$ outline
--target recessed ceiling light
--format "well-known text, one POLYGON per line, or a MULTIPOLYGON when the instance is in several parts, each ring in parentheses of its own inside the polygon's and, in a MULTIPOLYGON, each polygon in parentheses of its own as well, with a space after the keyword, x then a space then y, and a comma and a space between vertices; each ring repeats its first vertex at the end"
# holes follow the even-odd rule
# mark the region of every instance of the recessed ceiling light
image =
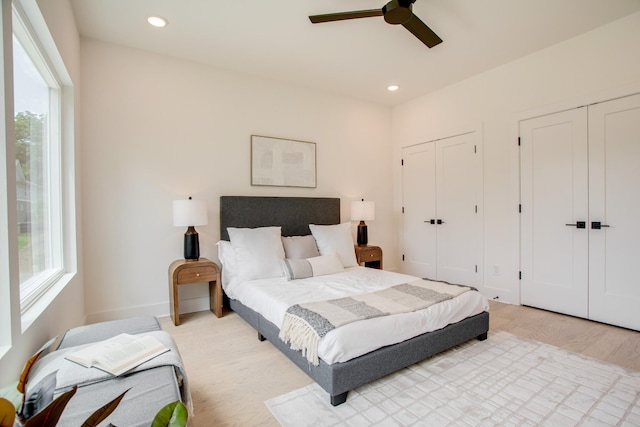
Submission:
POLYGON ((147 18, 148 23, 155 27, 161 28, 166 26, 168 24, 167 20, 161 17, 155 16, 151 16, 147 18))
POLYGON ((399 88, 399 86, 395 85, 391 85, 386 88, 390 91, 397 91, 399 88))

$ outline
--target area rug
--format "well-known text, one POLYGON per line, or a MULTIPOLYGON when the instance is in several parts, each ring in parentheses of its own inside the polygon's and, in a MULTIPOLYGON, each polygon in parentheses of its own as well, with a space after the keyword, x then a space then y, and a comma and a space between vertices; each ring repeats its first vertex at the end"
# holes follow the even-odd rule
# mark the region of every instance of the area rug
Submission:
POLYGON ((488 341, 473 340, 383 378, 349 392, 347 402, 336 407, 331 406, 328 395, 316 383, 264 402, 282 426, 487 426, 640 426, 640 372, 635 372, 539 342, 518 337, 505 332, 490 332, 488 341))

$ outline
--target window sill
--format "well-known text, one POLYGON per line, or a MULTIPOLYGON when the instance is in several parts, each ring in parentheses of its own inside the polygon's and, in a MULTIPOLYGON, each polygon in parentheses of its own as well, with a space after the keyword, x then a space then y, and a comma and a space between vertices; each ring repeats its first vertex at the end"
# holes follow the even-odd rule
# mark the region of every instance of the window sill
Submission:
POLYGON ((0 362, 6 353, 7 354, 11 347, 9 346, 0 346, 0 362))
POLYGON ((23 334, 52 303, 60 293, 75 276, 75 272, 65 274, 31 305, 21 316, 21 328, 23 334))

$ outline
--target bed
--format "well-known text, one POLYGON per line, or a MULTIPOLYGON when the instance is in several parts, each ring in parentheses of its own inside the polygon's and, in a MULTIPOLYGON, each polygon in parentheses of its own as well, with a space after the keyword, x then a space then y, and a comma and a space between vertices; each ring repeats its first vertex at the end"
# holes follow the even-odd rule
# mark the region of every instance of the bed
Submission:
MULTIPOLYGON (((331 404, 335 406, 345 402, 349 391, 357 387, 423 360, 433 355, 472 339, 485 340, 490 326, 487 301, 474 290, 416 313, 389 316, 355 322, 330 332, 321 341, 319 347, 320 358, 315 365, 301 350, 294 350, 280 338, 283 312, 283 307, 296 302, 303 297, 296 294, 302 282, 294 280, 287 284, 286 278, 260 278, 253 280, 239 280, 235 277, 225 277, 225 261, 221 258, 225 298, 230 308, 256 329, 260 340, 268 340, 323 388, 329 395, 331 404), (398 337, 401 341, 379 346, 370 351, 362 348, 349 355, 350 349, 331 352, 333 347, 324 344, 334 335, 342 334, 345 329, 354 336, 369 335, 376 339, 394 334, 379 332, 380 322, 395 322, 395 332, 409 334, 410 338, 398 337), (425 312, 432 309, 450 312, 449 322, 423 333, 406 332, 418 316, 422 316, 418 323, 428 323, 425 312), (286 296, 283 301, 264 302, 270 298, 269 288, 278 290, 278 286, 291 286, 280 293, 286 296), (459 314, 452 308, 441 309, 437 307, 452 307, 463 306, 467 314, 459 314), (376 325, 375 333, 362 334, 367 325, 376 325), (283 306, 278 310, 270 308, 278 305, 283 306)), ((340 226, 340 198, 329 198, 222 196, 220 200, 220 232, 219 255, 223 246, 229 247, 230 232, 237 233, 238 229, 266 229, 277 227, 282 236, 307 236, 311 233, 309 224, 315 224, 314 231, 324 226, 340 226)), ((363 290, 373 289, 407 280, 410 276, 362 267, 350 266, 334 274, 306 279, 304 283, 312 289, 324 289, 334 282, 339 290, 346 288, 344 284, 361 286, 363 290)), ((354 242, 350 237, 351 251, 354 242)))

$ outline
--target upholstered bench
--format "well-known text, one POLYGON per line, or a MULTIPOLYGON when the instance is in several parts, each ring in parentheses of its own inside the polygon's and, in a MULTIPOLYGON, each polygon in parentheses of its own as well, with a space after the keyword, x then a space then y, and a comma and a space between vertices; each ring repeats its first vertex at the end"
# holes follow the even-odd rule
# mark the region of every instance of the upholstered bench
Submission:
POLYGON ((128 319, 105 322, 73 328, 63 334, 58 344, 53 344, 51 352, 38 358, 29 375, 26 388, 27 400, 40 407, 48 402, 36 402, 42 399, 44 378, 56 376, 57 381, 55 393, 56 397, 71 387, 73 379, 64 378, 65 372, 71 370, 75 372, 86 370, 95 376, 95 368, 83 368, 63 358, 65 354, 92 343, 107 339, 122 333, 135 334, 148 334, 161 339, 172 351, 151 360, 127 373, 117 377, 107 375, 103 378, 79 382, 77 391, 65 409, 58 426, 80 426, 97 409, 128 389, 126 394, 114 412, 105 420, 106 424, 111 423, 117 426, 134 426, 149 427, 158 411, 171 402, 182 401, 189 407, 190 402, 188 386, 178 350, 170 336, 161 330, 158 320, 154 317, 140 317, 128 319))

